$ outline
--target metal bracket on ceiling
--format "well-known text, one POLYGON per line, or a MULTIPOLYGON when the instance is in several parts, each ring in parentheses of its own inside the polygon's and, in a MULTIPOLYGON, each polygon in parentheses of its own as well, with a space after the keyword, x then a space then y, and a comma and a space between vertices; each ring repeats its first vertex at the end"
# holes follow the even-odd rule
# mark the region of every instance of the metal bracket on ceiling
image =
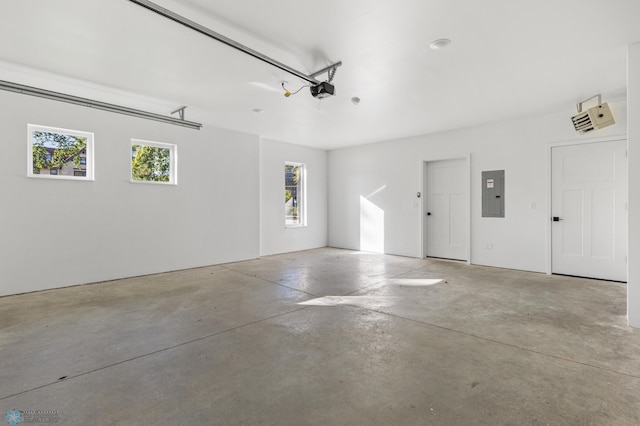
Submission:
POLYGON ((148 0, 128 0, 134 3, 193 30, 247 54, 295 76, 314 85, 321 83, 315 77, 325 72, 329 72, 342 65, 341 61, 324 68, 310 75, 304 73, 282 63, 233 40, 208 28, 186 18, 172 11, 162 7, 148 0))
POLYGON ((183 106, 171 112, 171 116, 172 115, 176 113, 179 113, 179 116, 181 120, 184 120, 185 114, 185 110, 187 107, 188 106, 183 106))
POLYGON ((578 113, 581 113, 583 104, 590 100, 591 100, 597 97, 598 99, 598 105, 600 105, 602 104, 601 99, 601 94, 597 94, 599 95, 595 95, 585 100, 580 102, 576 105, 577 107, 578 113))
POLYGON ((338 61, 340 62, 335 63, 324 68, 309 75, 310 78, 314 78, 326 72, 328 73, 328 77, 327 82, 331 83, 335 74, 337 68, 341 66, 342 65, 342 61, 338 61))

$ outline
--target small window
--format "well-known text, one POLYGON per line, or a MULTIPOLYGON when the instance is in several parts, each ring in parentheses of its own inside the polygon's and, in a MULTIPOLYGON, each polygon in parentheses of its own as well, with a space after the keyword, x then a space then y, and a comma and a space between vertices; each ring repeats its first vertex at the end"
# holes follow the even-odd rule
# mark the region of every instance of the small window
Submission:
POLYGON ((305 169, 305 165, 298 163, 291 163, 287 162, 284 169, 285 175, 285 201, 284 205, 285 209, 285 227, 306 226, 306 218, 305 169))
POLYGON ((139 140, 132 140, 131 156, 131 178, 132 182, 141 182, 167 184, 177 185, 177 145, 139 140))
POLYGON ((93 133, 35 125, 28 125, 28 162, 27 176, 60 179, 93 180, 93 133))

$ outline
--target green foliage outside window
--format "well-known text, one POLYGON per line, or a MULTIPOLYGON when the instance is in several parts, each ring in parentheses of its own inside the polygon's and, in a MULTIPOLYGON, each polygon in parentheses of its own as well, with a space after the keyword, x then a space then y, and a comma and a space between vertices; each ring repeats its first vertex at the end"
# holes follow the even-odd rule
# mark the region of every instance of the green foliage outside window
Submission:
POLYGON ((34 131, 32 137, 33 167, 33 174, 39 174, 42 169, 57 170, 61 169, 68 164, 73 164, 75 168, 80 168, 82 159, 81 154, 85 152, 86 148, 86 138, 71 135, 40 131, 34 131), (47 149, 53 149, 53 154, 47 149))
POLYGON ((285 165, 285 174, 291 173, 292 175, 292 183, 294 184, 298 184, 300 180, 300 176, 301 168, 300 166, 290 165, 285 165))
POLYGON ((144 145, 132 145, 132 179, 140 181, 170 182, 170 149, 144 145))

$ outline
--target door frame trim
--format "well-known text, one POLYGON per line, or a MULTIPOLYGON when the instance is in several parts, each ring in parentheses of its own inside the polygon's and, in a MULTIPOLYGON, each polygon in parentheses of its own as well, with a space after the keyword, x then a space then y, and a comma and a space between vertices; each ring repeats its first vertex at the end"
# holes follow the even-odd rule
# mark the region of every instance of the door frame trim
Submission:
POLYGON ((552 190, 553 186, 552 175, 552 150, 559 147, 600 143, 620 141, 622 140, 627 141, 628 148, 628 136, 625 134, 618 134, 609 136, 585 139, 575 139, 549 143, 547 147, 547 209, 546 242, 547 251, 546 256, 546 275, 552 275, 552 223, 551 219, 552 215, 552 190))
POLYGON ((425 243, 427 230, 425 225, 426 205, 426 191, 425 184, 427 163, 439 162, 440 161, 461 160, 465 162, 465 181, 467 182, 466 189, 465 200, 466 204, 465 245, 467 264, 472 264, 471 251, 471 160, 471 153, 467 153, 459 156, 433 157, 426 159, 421 159, 419 163, 421 181, 419 187, 421 188, 420 221, 419 225, 420 233, 420 254, 422 259, 426 258, 426 245, 425 243))

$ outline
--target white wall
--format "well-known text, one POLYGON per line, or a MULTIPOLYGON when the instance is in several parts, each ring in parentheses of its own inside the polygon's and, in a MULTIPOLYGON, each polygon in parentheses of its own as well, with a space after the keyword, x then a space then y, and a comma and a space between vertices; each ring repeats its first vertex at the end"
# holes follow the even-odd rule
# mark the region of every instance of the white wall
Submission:
POLYGON ((259 257, 259 195, 258 191, 259 139, 255 136, 207 127, 199 131, 58 102, 0 91, 0 134, 2 150, 0 167, 0 295, 24 292, 254 258, 259 257), (27 123, 95 132, 95 182, 59 181, 26 177, 27 123), (178 187, 130 183, 130 138, 178 144, 178 187))
MULTIPOLYGON (((548 201, 548 151, 550 143, 574 140, 587 140, 587 137, 577 135, 569 119, 576 110, 566 112, 469 128, 352 148, 329 151, 329 246, 360 249, 361 221, 368 220, 364 211, 361 219, 360 198, 364 197, 382 211, 384 216, 384 252, 417 257, 421 256, 421 208, 415 193, 422 190, 422 162, 471 156, 471 262, 477 264, 541 272, 547 271, 547 237, 549 222, 548 201), (505 169, 506 195, 506 218, 481 218, 481 171, 505 169), (491 242, 493 249, 485 248, 491 242)), ((600 138, 610 135, 626 134, 626 102, 608 100, 617 121, 616 125, 596 132, 593 136, 600 138)))
POLYGON ((628 52, 628 146, 629 178, 629 206, 628 210, 629 224, 628 282, 628 309, 629 325, 640 328, 640 50, 640 42, 629 46, 628 52))
POLYGON ((268 255, 327 246, 327 151, 270 140, 262 139, 260 143, 260 255, 268 255), (307 190, 307 226, 303 227, 286 228, 284 217, 284 166, 286 161, 306 164, 307 190))

